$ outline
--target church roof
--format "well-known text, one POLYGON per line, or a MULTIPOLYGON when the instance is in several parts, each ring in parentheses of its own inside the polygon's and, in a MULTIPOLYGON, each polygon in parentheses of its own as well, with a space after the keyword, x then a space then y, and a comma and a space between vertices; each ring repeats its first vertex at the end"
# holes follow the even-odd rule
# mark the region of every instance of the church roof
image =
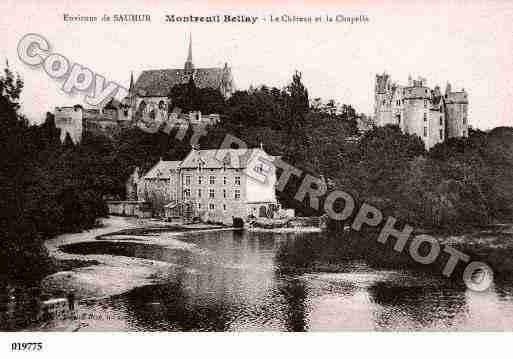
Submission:
MULTIPOLYGON (((179 84, 183 84, 188 82, 191 74, 186 71, 182 68, 174 69, 150 70, 143 71, 137 80, 135 87, 135 93, 140 96, 153 97, 164 97, 168 95, 172 87, 179 84)), ((225 71, 230 71, 230 68, 198 68, 193 70, 192 75, 196 86, 202 88, 208 87, 217 89, 222 87, 225 71)))

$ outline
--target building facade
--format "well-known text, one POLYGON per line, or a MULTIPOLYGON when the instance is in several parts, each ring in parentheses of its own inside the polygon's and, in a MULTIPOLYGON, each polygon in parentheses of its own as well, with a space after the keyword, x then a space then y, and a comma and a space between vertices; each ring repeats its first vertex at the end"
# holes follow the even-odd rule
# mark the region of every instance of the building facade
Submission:
POLYGON ((137 167, 128 181, 127 186, 130 191, 127 190, 127 198, 150 203, 153 209, 155 215, 162 215, 164 212, 164 206, 171 202, 179 199, 179 169, 180 161, 165 161, 161 160, 151 168, 145 175, 137 179, 139 170, 137 167))
POLYGON ((399 85, 391 80, 390 74, 376 74, 375 95, 375 122, 377 126, 384 126, 389 124, 399 126, 405 133, 418 135, 424 142, 427 150, 449 138, 468 136, 468 122, 467 118, 468 108, 468 96, 465 90, 457 92, 452 91, 450 84, 446 86, 445 94, 442 94, 439 85, 432 89, 428 87, 426 79, 420 77, 416 80, 409 77, 407 86, 399 85))
MULTIPOLYGON (((138 182, 136 186, 137 200, 150 202, 157 209, 171 208, 175 205, 186 204, 192 208, 193 216, 199 217, 204 221, 217 222, 232 225, 235 217, 246 221, 251 218, 270 217, 279 208, 275 194, 276 174, 275 168, 272 164, 275 158, 269 155, 262 149, 235 150, 237 149, 203 150, 193 149, 183 161, 160 161, 145 175, 138 182)), ((131 176, 129 181, 133 182, 135 177, 131 176)), ((131 199, 135 198, 130 194, 131 199)))

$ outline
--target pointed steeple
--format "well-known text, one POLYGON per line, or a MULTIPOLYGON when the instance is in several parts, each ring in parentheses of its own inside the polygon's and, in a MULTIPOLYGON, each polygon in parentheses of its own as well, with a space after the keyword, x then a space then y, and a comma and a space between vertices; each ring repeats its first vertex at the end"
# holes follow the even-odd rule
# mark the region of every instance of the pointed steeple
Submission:
POLYGON ((130 96, 133 95, 134 86, 133 71, 131 71, 130 81, 129 90, 129 94, 130 96))
POLYGON ((187 59, 184 66, 184 69, 186 73, 190 73, 192 72, 194 68, 192 60, 192 34, 190 34, 189 37, 189 43, 188 54, 187 59))
POLYGON ((187 62, 191 62, 192 64, 192 35, 190 32, 189 41, 189 46, 188 53, 187 62))

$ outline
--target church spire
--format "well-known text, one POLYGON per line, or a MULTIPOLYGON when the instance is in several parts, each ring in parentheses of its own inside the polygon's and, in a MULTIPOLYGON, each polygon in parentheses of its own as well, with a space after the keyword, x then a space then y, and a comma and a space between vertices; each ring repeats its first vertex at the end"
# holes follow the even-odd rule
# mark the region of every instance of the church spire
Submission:
POLYGON ((188 55, 187 62, 191 62, 192 64, 192 35, 190 32, 189 40, 189 44, 188 55))
POLYGON ((133 89, 133 71, 131 71, 130 82, 129 89, 129 91, 130 93, 133 89))
POLYGON ((184 68, 185 72, 190 73, 192 72, 194 68, 192 60, 192 34, 190 34, 189 37, 189 44, 187 60, 186 60, 184 68))

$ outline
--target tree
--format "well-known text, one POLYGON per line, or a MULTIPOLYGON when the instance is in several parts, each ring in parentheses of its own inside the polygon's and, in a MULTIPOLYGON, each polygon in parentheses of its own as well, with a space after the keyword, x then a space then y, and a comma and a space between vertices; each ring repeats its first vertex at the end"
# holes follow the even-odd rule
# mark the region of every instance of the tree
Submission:
POLYGON ((366 196, 387 198, 391 199, 397 196, 397 192, 402 180, 402 174, 406 169, 410 160, 414 158, 425 154, 424 144, 420 138, 414 135, 405 134, 396 126, 389 125, 377 128, 366 133, 361 140, 359 144, 358 182, 360 182, 360 192, 366 196))

